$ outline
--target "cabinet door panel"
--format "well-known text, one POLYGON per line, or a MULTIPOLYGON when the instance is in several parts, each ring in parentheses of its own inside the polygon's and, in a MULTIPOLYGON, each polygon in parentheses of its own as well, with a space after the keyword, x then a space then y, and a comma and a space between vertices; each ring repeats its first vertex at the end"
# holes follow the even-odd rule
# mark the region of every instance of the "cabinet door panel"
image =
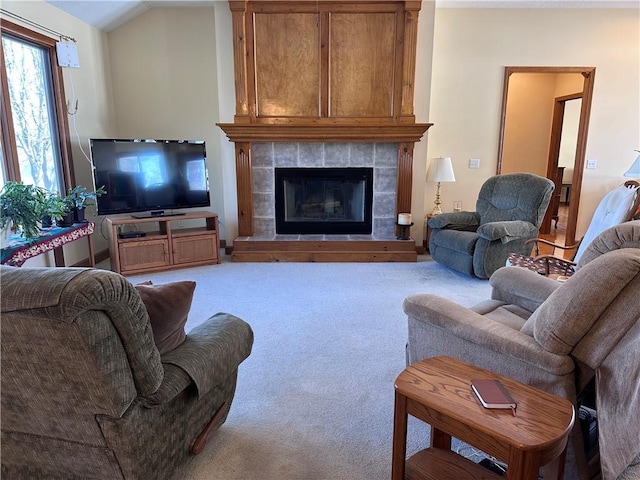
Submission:
POLYGON ((393 113, 393 102, 395 58, 396 13, 332 13, 330 19, 330 117, 391 117, 393 113))
POLYGON ((174 264, 190 263, 195 262, 216 262, 218 258, 217 241, 216 235, 200 235, 198 236, 187 236, 173 239, 173 258, 174 264))
POLYGON ((320 62, 320 43, 317 13, 257 14, 254 21, 256 80, 256 108, 257 116, 319 116, 320 62))
POLYGON ((122 272, 167 266, 170 264, 168 246, 168 240, 151 240, 149 241, 135 241, 119 244, 120 263, 122 272))

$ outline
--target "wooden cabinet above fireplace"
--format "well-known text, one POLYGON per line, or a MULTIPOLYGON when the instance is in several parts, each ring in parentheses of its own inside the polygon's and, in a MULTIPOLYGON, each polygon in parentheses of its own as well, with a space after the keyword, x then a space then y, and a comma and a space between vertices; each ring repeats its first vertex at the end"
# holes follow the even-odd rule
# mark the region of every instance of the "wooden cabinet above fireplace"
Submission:
POLYGON ((421 6, 421 1, 366 0, 334 1, 230 0, 233 21, 236 109, 235 124, 296 125, 391 125, 415 123, 413 104, 418 12, 421 6))

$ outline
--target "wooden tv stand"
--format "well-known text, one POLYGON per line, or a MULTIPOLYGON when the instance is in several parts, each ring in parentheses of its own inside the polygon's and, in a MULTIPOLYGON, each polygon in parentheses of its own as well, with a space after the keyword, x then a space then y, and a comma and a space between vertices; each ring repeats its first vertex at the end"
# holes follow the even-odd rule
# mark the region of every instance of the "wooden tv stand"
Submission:
POLYGON ((220 263, 220 246, 218 222, 218 214, 206 211, 196 211, 178 215, 155 216, 144 218, 134 218, 130 215, 111 216, 106 219, 109 229, 109 250, 112 270, 123 275, 151 272, 193 266, 220 263), (131 234, 132 229, 125 227, 153 224, 157 224, 157 230, 145 231, 145 236, 122 238, 118 233, 131 234), (186 220, 204 220, 204 226, 192 228, 177 228, 178 222, 186 220))

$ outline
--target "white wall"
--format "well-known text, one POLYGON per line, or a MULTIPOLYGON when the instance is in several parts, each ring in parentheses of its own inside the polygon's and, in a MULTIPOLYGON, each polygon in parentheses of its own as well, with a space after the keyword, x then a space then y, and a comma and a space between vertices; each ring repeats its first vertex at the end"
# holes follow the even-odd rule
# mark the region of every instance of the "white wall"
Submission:
POLYGON ((224 190, 222 160, 220 154, 220 135, 215 123, 219 121, 215 23, 214 6, 204 7, 172 8, 152 8, 112 31, 108 35, 112 76, 113 97, 116 109, 117 134, 121 138, 193 139, 206 141, 211 201, 210 210, 221 214, 221 224, 225 227, 224 210, 224 190))
MULTIPOLYGON (((432 86, 432 68, 434 40, 435 1, 423 1, 418 20, 418 32, 416 58, 416 69, 414 87, 414 112, 417 123, 433 123, 429 113, 431 108, 432 86)), ((415 225, 411 228, 411 236, 415 239, 417 244, 421 245, 424 233, 424 222, 420 220, 425 218, 426 214, 432 210, 435 197, 435 191, 429 200, 426 190, 427 186, 426 175, 429 158, 444 156, 439 154, 431 156, 427 153, 433 126, 426 131, 420 142, 415 144, 414 149, 412 196, 412 217, 415 225), (430 201, 425 202, 425 198, 430 201)))
MULTIPOLYGON (((222 1, 214 3, 215 15, 216 57, 217 90, 219 110, 219 123, 233 123, 235 112, 235 84, 234 86, 232 16, 227 2, 222 1)), ((223 198, 224 210, 219 212, 223 236, 230 245, 238 234, 237 191, 235 161, 235 149, 234 144, 230 142, 222 130, 216 127, 219 149, 217 153, 221 161, 221 177, 223 184, 223 198)))
MULTIPOLYGON (((473 209, 478 192, 483 182, 496 171, 503 75, 505 66, 596 66, 593 103, 587 144, 586 159, 598 159, 598 169, 585 170, 578 222, 578 237, 584 232, 599 200, 611 189, 623 182, 623 174, 635 158, 634 151, 640 144, 640 24, 637 10, 621 9, 493 9, 437 8, 435 19, 433 72, 429 121, 435 124, 429 131, 428 157, 449 156, 453 158, 457 182, 442 187, 443 206, 451 208, 453 200, 463 200, 465 209, 473 209), (481 170, 469 170, 468 158, 481 158, 481 170)), ((435 194, 435 186, 428 185, 425 203, 430 206, 435 194)))
MULTIPOLYGON (((68 116, 69 126, 71 132, 72 154, 77 185, 93 186, 91 166, 81 151, 80 146, 89 155, 88 138, 93 137, 106 137, 113 136, 115 132, 115 121, 114 106, 111 99, 110 82, 106 36, 103 32, 73 17, 41 0, 15 1, 3 0, 1 8, 77 40, 80 69, 64 69, 64 88, 67 99, 73 104, 78 100, 77 114, 68 116)), ((88 258, 87 241, 80 240, 64 248, 67 266, 88 258)), ((97 231, 94 235, 94 249, 98 252, 107 248, 107 242, 100 234, 100 219, 95 217, 95 210, 87 212, 89 217, 96 222, 97 231)), ((28 261, 26 265, 35 266, 53 265, 52 254, 45 254, 28 261)), ((6 16, 6 19, 18 24, 24 24, 20 21, 6 16)), ((38 32, 51 36, 45 32, 38 32)), ((32 29, 29 25, 23 25, 32 29)))

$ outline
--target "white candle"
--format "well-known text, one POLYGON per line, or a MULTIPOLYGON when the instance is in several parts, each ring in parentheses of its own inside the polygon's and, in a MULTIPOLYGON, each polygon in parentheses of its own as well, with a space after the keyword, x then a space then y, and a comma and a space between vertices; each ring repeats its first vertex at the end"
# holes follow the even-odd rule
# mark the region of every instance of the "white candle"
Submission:
POLYGON ((409 213, 402 213, 398 214, 398 224, 401 225, 410 225, 411 223, 411 214, 409 213))

